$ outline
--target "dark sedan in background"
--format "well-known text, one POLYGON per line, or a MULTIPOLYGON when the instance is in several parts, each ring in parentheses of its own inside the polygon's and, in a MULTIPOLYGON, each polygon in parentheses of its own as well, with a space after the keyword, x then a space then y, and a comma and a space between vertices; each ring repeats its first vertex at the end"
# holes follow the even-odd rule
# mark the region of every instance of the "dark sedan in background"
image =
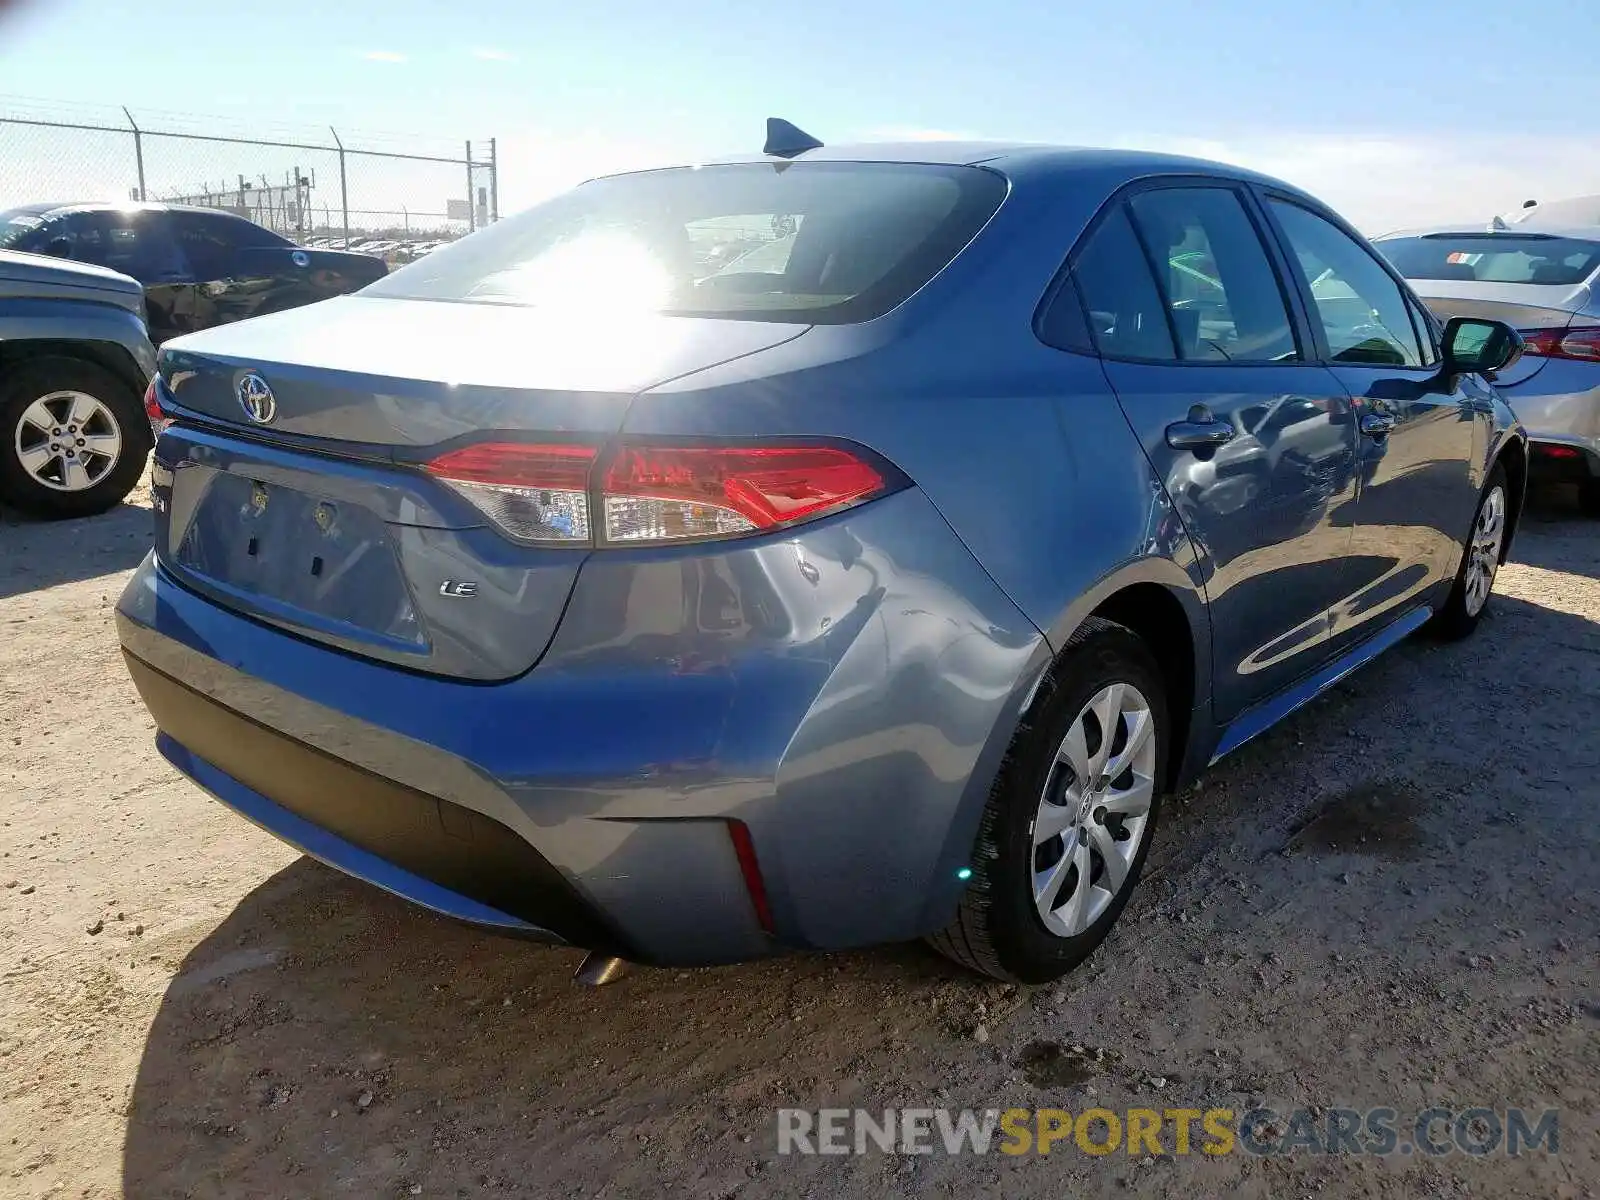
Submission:
POLYGON ((147 203, 143 204, 36 204, 0 212, 0 248, 50 255, 110 268, 135 278, 144 286, 151 339, 158 344, 168 338, 266 313, 289 309, 357 290, 388 273, 384 260, 370 255, 326 249, 306 249, 240 216, 212 209, 147 203))

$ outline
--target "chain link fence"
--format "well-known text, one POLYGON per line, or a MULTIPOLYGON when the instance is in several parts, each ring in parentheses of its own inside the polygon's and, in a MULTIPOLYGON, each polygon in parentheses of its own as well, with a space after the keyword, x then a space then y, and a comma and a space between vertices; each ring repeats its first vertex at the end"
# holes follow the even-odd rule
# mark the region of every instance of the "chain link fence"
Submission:
POLYGON ((236 213, 302 244, 359 249, 401 261, 498 219, 498 164, 495 138, 443 145, 420 138, 287 128, 231 130, 223 121, 172 114, 146 114, 59 102, 48 104, 0 97, 0 210, 31 203, 143 200, 195 205, 236 213))

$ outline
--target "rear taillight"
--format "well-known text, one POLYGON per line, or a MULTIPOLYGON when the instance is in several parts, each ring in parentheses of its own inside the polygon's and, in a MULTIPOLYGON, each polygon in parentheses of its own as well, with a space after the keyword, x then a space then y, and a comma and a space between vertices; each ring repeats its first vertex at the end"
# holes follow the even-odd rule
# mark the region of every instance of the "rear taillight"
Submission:
POLYGON ((590 474, 597 452, 593 447, 567 444, 479 443, 451 451, 428 463, 425 469, 453 488, 511 536, 519 540, 544 544, 587 545, 592 540, 587 489, 590 474))
POLYGON ((844 450, 832 447, 688 447, 624 446, 612 458, 602 478, 606 541, 625 542, 695 539, 758 532, 806 521, 861 501, 883 491, 884 478, 872 465, 844 450))
POLYGON ((1574 327, 1576 328, 1534 329, 1520 331, 1526 343, 1525 353, 1542 357, 1600 361, 1600 327, 1574 327))
POLYGON ((640 443, 620 445, 603 456, 591 445, 496 443, 476 444, 448 452, 427 464, 426 470, 451 486, 509 535, 524 542, 558 545, 677 543, 742 536, 800 524, 844 509, 892 490, 884 472, 866 458, 836 446, 677 446, 640 443))
POLYGON ((163 432, 173 424, 172 418, 168 417, 161 406, 160 397, 161 385, 160 376, 156 375, 150 380, 144 399, 144 409, 151 428, 153 438, 158 439, 163 432))

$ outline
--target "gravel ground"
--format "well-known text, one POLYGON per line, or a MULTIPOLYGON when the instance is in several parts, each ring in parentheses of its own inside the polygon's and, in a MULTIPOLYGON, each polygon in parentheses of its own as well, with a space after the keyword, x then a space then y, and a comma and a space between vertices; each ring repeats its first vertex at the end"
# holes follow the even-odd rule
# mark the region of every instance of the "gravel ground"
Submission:
POLYGON ((617 986, 587 991, 568 982, 579 954, 504 941, 434 919, 306 860, 213 803, 163 764, 115 646, 110 607, 147 544, 148 512, 133 503, 94 521, 38 526, 0 515, 0 1196, 890 1196, 899 1194, 1358 1196, 1600 1196, 1600 530, 1554 496, 1529 516, 1486 625, 1465 645, 1406 644, 1226 763, 1169 805, 1144 884, 1107 945, 1060 985, 1022 992, 966 977, 917 946, 690 972, 636 970, 617 986), (779 1156, 776 1107, 1246 1107, 1273 1106, 1560 1108, 1560 1153, 1512 1157, 1088 1156, 1066 1146, 1047 1157, 779 1156))

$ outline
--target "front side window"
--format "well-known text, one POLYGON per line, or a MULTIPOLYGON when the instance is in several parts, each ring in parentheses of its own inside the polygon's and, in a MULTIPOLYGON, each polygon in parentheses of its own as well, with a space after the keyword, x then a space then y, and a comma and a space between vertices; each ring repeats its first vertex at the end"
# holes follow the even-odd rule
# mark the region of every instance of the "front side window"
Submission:
POLYGON ((1139 194, 1130 201, 1136 222, 1157 266, 1182 358, 1191 361, 1288 362, 1300 358, 1284 296, 1266 251, 1236 192, 1224 187, 1165 188, 1139 194))
POLYGON ((1004 178, 982 168, 917 164, 800 162, 661 170, 600 179, 445 247, 367 287, 367 294, 402 298, 808 323, 843 323, 871 319, 897 306, 947 265, 994 213, 1007 191, 1004 178))
POLYGON ((1328 345, 1331 360, 1340 363, 1406 367, 1424 366, 1423 354, 1403 290, 1367 250, 1331 222, 1297 204, 1273 198, 1269 203, 1303 274, 1328 345))

